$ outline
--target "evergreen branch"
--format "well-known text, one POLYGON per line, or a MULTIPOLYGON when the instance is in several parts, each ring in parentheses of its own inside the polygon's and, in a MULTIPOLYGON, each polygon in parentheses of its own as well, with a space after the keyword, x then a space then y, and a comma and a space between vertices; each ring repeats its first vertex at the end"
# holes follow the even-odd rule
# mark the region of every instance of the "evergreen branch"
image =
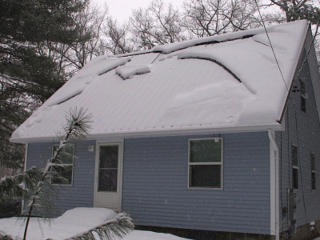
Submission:
POLYGON ((122 238, 128 233, 135 228, 131 218, 125 213, 119 213, 115 218, 88 231, 77 236, 66 239, 67 240, 93 240, 100 239, 113 240, 117 240, 119 236, 121 238, 122 238))
POLYGON ((24 194, 25 194, 30 191, 31 193, 35 188, 35 184, 39 181, 42 174, 41 170, 40 170, 36 168, 32 168, 22 173, 12 176, 7 177, 3 177, 0 181, 0 190, 1 194, 0 201, 2 200, 11 199, 23 199, 24 194))
POLYGON ((42 173, 41 179, 38 183, 34 193, 31 199, 29 206, 25 228, 23 240, 26 240, 27 232, 29 224, 33 209, 46 180, 49 175, 50 177, 50 167, 58 158, 59 153, 60 153, 65 145, 71 138, 76 137, 84 136, 87 132, 89 125, 90 120, 90 116, 86 112, 86 111, 81 108, 79 111, 75 108, 75 109, 71 110, 67 119, 67 124, 65 128, 65 134, 58 147, 54 152, 53 157, 49 159, 42 173))

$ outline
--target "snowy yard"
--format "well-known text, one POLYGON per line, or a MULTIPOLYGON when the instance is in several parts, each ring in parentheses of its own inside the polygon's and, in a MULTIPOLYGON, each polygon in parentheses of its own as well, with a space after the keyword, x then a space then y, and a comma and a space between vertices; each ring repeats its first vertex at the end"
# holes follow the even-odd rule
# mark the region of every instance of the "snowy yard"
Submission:
MULTIPOLYGON (((65 212, 61 217, 59 217, 45 221, 39 218, 32 218, 28 231, 27 239, 32 240, 41 240, 45 239, 60 240, 67 239, 85 232, 95 227, 100 225, 113 218, 116 214, 112 210, 101 208, 76 208, 65 212)), ((22 218, 12 218, 0 219, 0 235, 8 235, 16 239, 22 239, 24 231, 24 227, 25 223, 22 218)), ((187 240, 170 234, 157 233, 149 231, 143 231, 133 230, 122 240, 187 240)))
MULTIPOLYGON (((27 237, 28 240, 41 240, 45 239, 56 240, 60 240, 69 239, 75 236, 77 236, 114 218, 117 214, 113 210, 102 208, 75 208, 65 212, 62 216, 48 220, 44 220, 40 218, 33 218, 31 219, 27 237)), ((14 218, 6 218, 0 219, 0 235, 8 235, 17 240, 21 240, 24 232, 25 221, 21 218, 12 217, 14 218)), ((174 235, 162 233, 158 233, 149 231, 133 230, 121 240, 189 240, 187 239, 178 237, 174 235)), ((320 240, 320 237, 313 239, 316 240, 320 240)))

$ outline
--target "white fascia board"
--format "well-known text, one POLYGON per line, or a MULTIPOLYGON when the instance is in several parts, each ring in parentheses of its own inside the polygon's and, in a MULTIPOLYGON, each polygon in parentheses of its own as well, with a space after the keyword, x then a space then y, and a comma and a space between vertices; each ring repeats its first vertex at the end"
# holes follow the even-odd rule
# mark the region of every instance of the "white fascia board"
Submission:
MULTIPOLYGON (((253 132, 258 132, 271 130, 280 131, 284 131, 284 123, 277 123, 273 125, 249 126, 238 127, 220 128, 213 128, 191 129, 182 129, 168 130, 132 132, 118 132, 103 134, 90 134, 86 136, 85 140, 99 140, 108 139, 131 138, 158 137, 171 136, 197 135, 204 134, 221 134, 230 133, 253 132)), ((47 137, 23 138, 11 138, 10 141, 14 143, 24 143, 47 142, 55 142, 59 141, 59 136, 49 136, 47 137)))

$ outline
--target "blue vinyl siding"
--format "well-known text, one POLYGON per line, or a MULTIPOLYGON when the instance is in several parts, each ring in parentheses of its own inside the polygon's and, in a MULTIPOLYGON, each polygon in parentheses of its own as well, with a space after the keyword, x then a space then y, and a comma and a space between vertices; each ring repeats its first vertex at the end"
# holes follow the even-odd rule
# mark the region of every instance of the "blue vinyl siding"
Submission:
MULTIPOLYGON (((122 209, 130 214, 138 225, 158 226, 180 228, 268 234, 270 233, 270 199, 269 140, 266 132, 246 133, 215 135, 163 137, 128 139, 124 139, 123 180, 122 209), (223 138, 223 190, 201 189, 196 190, 188 189, 188 138, 210 137, 218 136, 223 138)), ((57 216, 66 210, 75 207, 93 207, 93 196, 95 157, 95 153, 88 151, 88 145, 95 145, 95 141, 80 141, 75 143, 75 159, 72 186, 54 187, 58 189, 55 203, 56 210, 53 215, 57 216)), ((36 143, 28 145, 28 156, 27 167, 38 166, 43 166, 45 162, 51 155, 53 143, 36 143)))
MULTIPOLYGON (((57 216, 64 212, 65 210, 76 207, 93 207, 93 201, 94 172, 95 162, 95 152, 88 151, 88 146, 91 145, 95 146, 95 141, 79 141, 75 143, 75 150, 73 174, 73 184, 70 186, 54 186, 52 194, 52 198, 50 203, 54 204, 54 208, 50 215, 57 216)), ((53 143, 30 143, 28 146, 28 152, 27 169, 34 166, 39 167, 44 167, 48 158, 51 156, 53 143)))
MULTIPOLYGON (((320 219, 320 164, 320 125, 309 66, 307 62, 303 68, 300 76, 295 77, 293 85, 300 89, 299 78, 304 80, 307 94, 306 103, 306 112, 301 111, 300 104, 300 91, 290 92, 287 107, 285 113, 285 123, 286 127, 284 132, 279 132, 276 134, 280 153, 280 189, 281 193, 280 204, 280 225, 281 231, 287 230, 289 226, 289 221, 288 214, 284 210, 288 208, 288 190, 292 185, 292 166, 290 157, 291 145, 293 144, 298 147, 299 171, 299 188, 297 192, 297 208, 296 213, 297 227, 312 221, 320 219), (316 181, 316 190, 311 190, 311 153, 314 153, 316 158, 316 168, 317 172, 316 181)), ((318 81, 317 76, 313 76, 318 81)))
POLYGON ((223 138, 223 190, 206 189, 202 190, 188 189, 188 138, 194 138, 185 136, 131 139, 125 139, 124 149, 122 209, 132 216, 136 224, 140 225, 223 231, 270 234, 270 212, 269 141, 267 133, 240 133, 218 135, 223 138))

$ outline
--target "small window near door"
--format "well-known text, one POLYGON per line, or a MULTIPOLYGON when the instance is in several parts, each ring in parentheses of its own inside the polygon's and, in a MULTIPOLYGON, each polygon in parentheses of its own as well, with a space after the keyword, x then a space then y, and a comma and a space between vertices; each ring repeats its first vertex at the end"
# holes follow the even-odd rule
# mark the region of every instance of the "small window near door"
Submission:
POLYGON ((98 192, 117 192, 117 188, 118 170, 119 145, 113 145, 111 146, 100 146, 99 157, 99 163, 98 184, 98 192))
POLYGON ((189 140, 189 188, 222 188, 222 138, 211 138, 209 139, 199 139, 189 140))
POLYGON ((311 186, 312 190, 315 190, 316 188, 316 169, 315 154, 313 153, 311 153, 310 157, 311 155, 311 186))
MULTIPOLYGON (((51 184, 71 185, 72 183, 73 170, 74 152, 74 145, 72 144, 66 144, 62 149, 58 155, 55 161, 53 161, 50 168, 51 176, 51 184)), ((54 147, 53 145, 53 155, 59 146, 55 145, 54 147)))
POLYGON ((298 150, 297 146, 293 145, 291 147, 291 152, 292 170, 292 188, 294 189, 298 189, 299 183, 299 175, 298 158, 298 150))

